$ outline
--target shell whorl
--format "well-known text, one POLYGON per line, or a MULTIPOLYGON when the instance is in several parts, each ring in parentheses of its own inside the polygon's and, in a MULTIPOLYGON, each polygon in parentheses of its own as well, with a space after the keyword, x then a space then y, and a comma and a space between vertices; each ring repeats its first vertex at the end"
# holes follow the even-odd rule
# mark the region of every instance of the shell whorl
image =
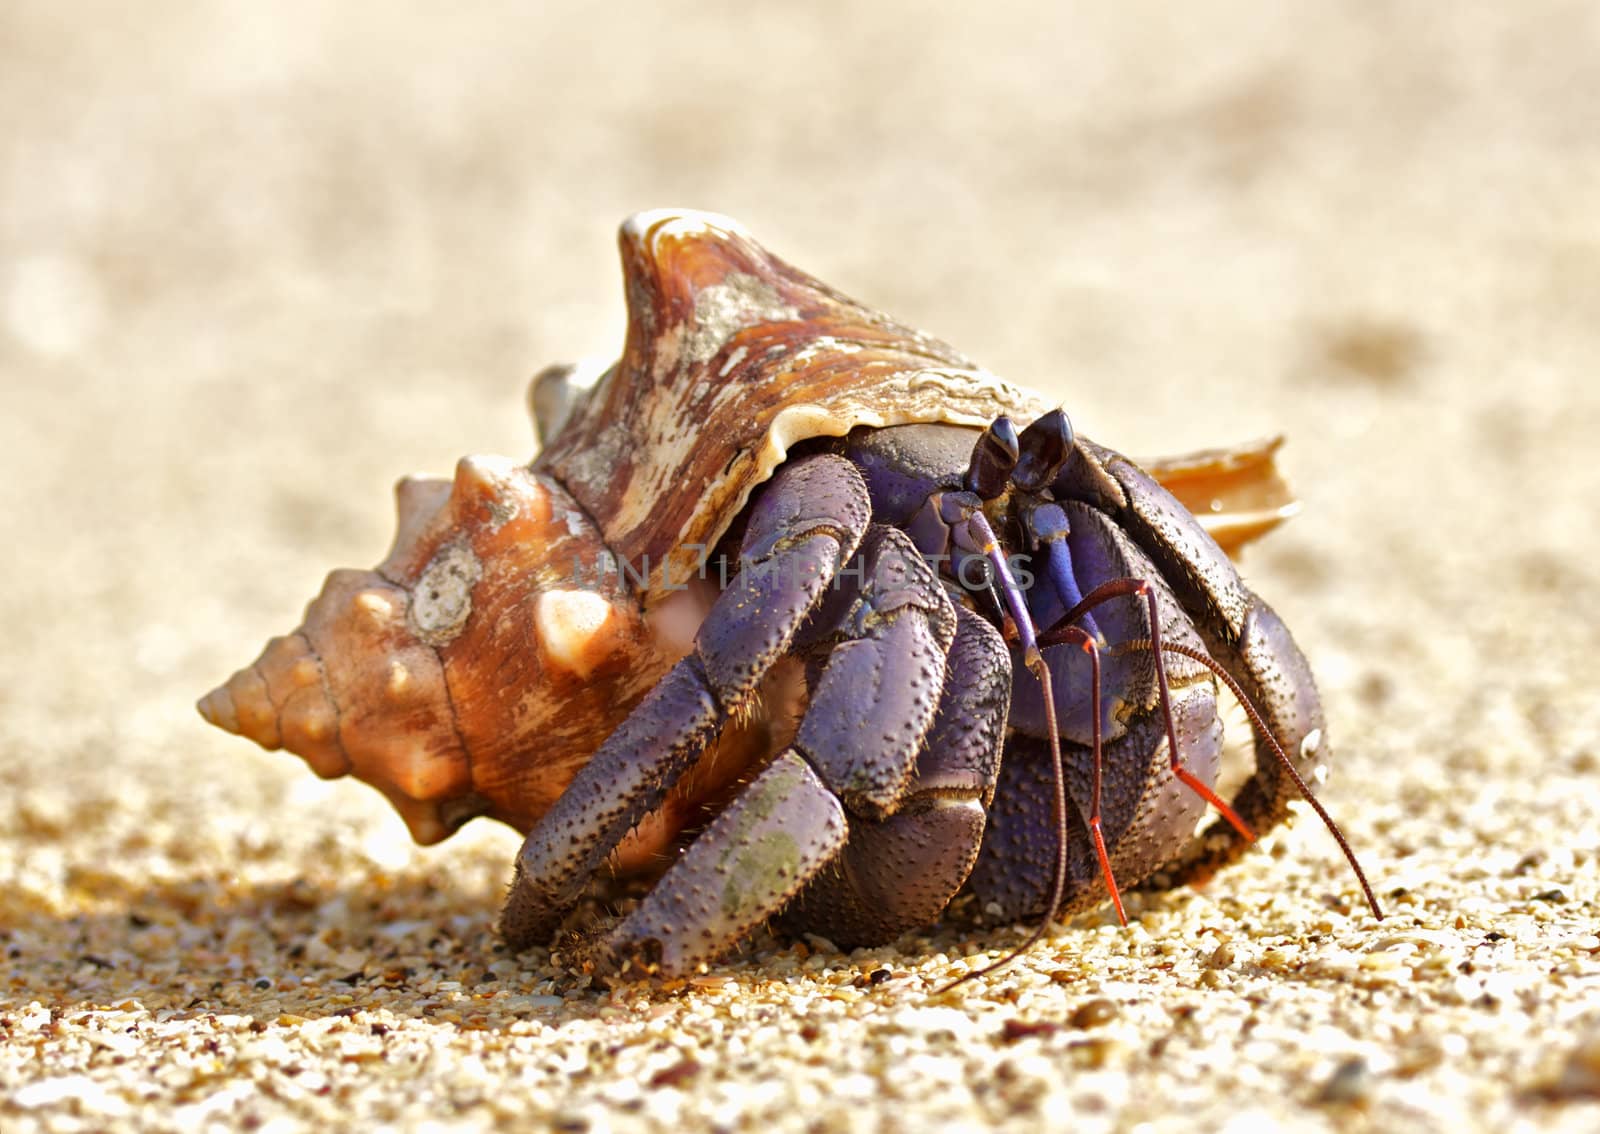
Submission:
POLYGON ((595 521, 613 552, 650 577, 642 602, 647 611, 666 599, 700 546, 715 543, 752 493, 785 458, 790 446, 817 436, 846 434, 853 427, 933 422, 983 426, 1002 413, 1029 419, 1052 407, 1042 398, 980 369, 949 346, 850 299, 768 252, 738 223, 718 214, 669 208, 637 214, 618 233, 629 322, 622 357, 590 390, 568 398, 558 373, 536 381, 532 399, 541 424, 560 422, 534 466, 554 474, 595 521))
POLYGON ((322 777, 352 774, 378 787, 395 805, 418 843, 436 842, 475 814, 490 814, 525 829, 547 808, 604 735, 591 722, 648 686, 660 673, 635 603, 608 562, 599 534, 557 483, 506 458, 467 457, 452 480, 406 477, 396 485, 397 535, 388 556, 374 570, 334 570, 294 633, 271 640, 259 658, 199 701, 205 719, 271 749, 284 748, 301 756, 322 777))

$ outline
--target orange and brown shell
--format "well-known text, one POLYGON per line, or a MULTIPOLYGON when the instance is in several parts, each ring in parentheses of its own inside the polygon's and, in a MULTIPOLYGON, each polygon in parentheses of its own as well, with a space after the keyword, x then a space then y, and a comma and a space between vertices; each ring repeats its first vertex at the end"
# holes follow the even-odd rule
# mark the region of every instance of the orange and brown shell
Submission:
MULTIPOLYGON (((199 702, 207 720, 271 748, 287 747, 323 776, 355 775, 377 787, 395 804, 417 842, 436 842, 473 815, 486 814, 527 831, 648 688, 687 650, 707 600, 703 587, 681 588, 756 489, 801 441, 869 426, 935 422, 981 426, 1004 414, 1027 421, 1050 407, 1039 394, 1003 382, 940 343, 848 299, 765 251, 734 221, 708 213, 654 210, 625 221, 620 238, 629 319, 623 356, 586 392, 565 388, 558 370, 533 390, 546 443, 532 466, 493 456, 464 458, 453 480, 408 478, 397 485, 398 532, 389 556, 372 571, 335 570, 295 631, 271 641, 259 659, 199 702)), ((1218 535, 1254 536, 1287 516, 1294 504, 1271 462, 1276 442, 1159 464, 1153 468, 1218 535)), ((656 822, 635 835, 634 858, 653 854, 745 758, 685 780, 656 822)), ((760 722, 745 722, 722 745, 762 749, 760 722)))
POLYGON ((1028 420, 1052 407, 1037 393, 1006 383, 939 342, 845 297, 761 248, 737 222, 713 214, 663 210, 638 214, 623 224, 620 239, 629 321, 623 357, 572 411, 535 463, 561 481, 599 527, 613 552, 650 577, 647 607, 695 564, 693 548, 711 545, 795 444, 814 437, 843 435, 854 427, 936 422, 982 426, 1004 413, 1028 420))
POLYGON ((295 631, 270 641, 259 659, 201 700, 200 711, 214 724, 249 737, 268 749, 288 748, 324 777, 352 774, 384 791, 420 843, 439 841, 472 815, 488 814, 519 826, 546 809, 594 748, 592 721, 610 712, 615 698, 636 700, 657 674, 634 663, 649 644, 635 603, 598 561, 604 549, 598 533, 555 481, 507 458, 469 457, 460 462, 454 479, 405 478, 397 485, 398 534, 389 556, 373 570, 334 570, 295 631))

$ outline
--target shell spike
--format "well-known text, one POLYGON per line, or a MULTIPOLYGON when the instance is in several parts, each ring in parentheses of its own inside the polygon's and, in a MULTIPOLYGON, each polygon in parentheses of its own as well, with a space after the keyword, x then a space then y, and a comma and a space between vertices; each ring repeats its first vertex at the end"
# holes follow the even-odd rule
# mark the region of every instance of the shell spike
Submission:
POLYGON ((574 410, 585 402, 590 392, 611 368, 613 362, 609 357, 592 356, 572 363, 557 364, 547 367, 534 376, 527 391, 527 403, 540 445, 546 445, 557 436, 574 410))
POLYGON ((472 454, 458 461, 450 496, 450 504, 456 523, 460 525, 486 521, 496 529, 515 518, 530 506, 547 514, 548 506, 542 486, 537 480, 526 475, 525 466, 505 457, 472 454))
POLYGON ((391 551, 414 544, 438 515, 450 495, 451 482, 442 478, 427 476, 403 476, 395 485, 397 528, 391 551))
POLYGON ((226 730, 245 737, 270 750, 281 747, 282 741, 279 728, 278 711, 271 698, 267 681, 262 671, 262 664, 284 639, 271 640, 260 660, 232 675, 228 681, 202 698, 198 706, 203 717, 226 730))
POLYGON ((233 698, 227 683, 210 691, 196 703, 197 710, 207 722, 232 734, 242 735, 233 698))

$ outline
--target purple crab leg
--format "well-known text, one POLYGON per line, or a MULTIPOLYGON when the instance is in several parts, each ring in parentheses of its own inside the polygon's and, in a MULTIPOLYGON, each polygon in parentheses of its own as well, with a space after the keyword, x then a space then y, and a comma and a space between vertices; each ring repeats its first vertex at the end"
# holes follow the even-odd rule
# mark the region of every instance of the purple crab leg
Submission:
POLYGON ((631 960, 662 976, 687 975, 703 962, 712 961, 786 903, 809 877, 837 855, 848 837, 843 806, 798 752, 789 748, 773 761, 718 815, 631 913, 606 936, 601 948, 609 965, 619 968, 631 960))
POLYGON ((841 572, 841 589, 818 615, 837 623, 812 628, 805 636, 811 652, 827 659, 816 681, 794 742, 853 814, 881 820, 898 807, 935 714, 956 626, 955 611, 931 567, 903 531, 874 525, 861 545, 859 580, 841 572))
POLYGON ((977 858, 999 767, 1011 682, 1011 654, 992 625, 963 606, 956 606, 957 625, 937 714, 917 759, 914 773, 896 814, 880 822, 850 814, 849 839, 840 855, 812 880, 783 913, 783 924, 812 930, 845 948, 882 943, 937 919, 965 881, 977 858))
POLYGON ((729 717, 749 703, 767 669, 784 653, 867 527, 871 504, 859 474, 846 459, 821 455, 782 468, 753 507, 741 554, 746 571, 718 597, 699 630, 694 651, 675 666, 604 743, 528 835, 517 858, 514 879, 501 919, 502 935, 514 949, 549 940, 587 883, 630 830, 661 804, 674 783, 690 767, 729 717))
POLYGON ((515 950, 548 941, 580 896, 585 885, 633 826, 662 803, 671 787, 693 763, 728 717, 711 692, 700 658, 692 653, 670 671, 611 735, 527 836, 516 860, 512 884, 500 920, 501 935, 515 950))
MULTIPOLYGON (((846 843, 846 812, 870 825, 895 814, 911 785, 918 755, 933 724, 957 617, 935 574, 902 531, 874 525, 861 546, 860 590, 842 589, 818 613, 839 619, 835 633, 812 627, 805 638, 828 658, 815 682, 792 747, 755 781, 692 843, 632 913, 608 934, 604 947, 615 963, 639 959, 665 975, 680 975, 714 959, 756 925, 780 911, 810 879, 824 870, 846 843)), ((981 812, 973 833, 971 815, 956 826, 966 834, 965 849, 931 848, 935 859, 955 857, 954 869, 969 865, 981 833, 981 812)), ((965 878, 940 878, 946 901, 965 878)), ((899 884, 919 866, 911 860, 891 880, 899 884)), ((920 837, 950 834, 935 827, 920 837)))

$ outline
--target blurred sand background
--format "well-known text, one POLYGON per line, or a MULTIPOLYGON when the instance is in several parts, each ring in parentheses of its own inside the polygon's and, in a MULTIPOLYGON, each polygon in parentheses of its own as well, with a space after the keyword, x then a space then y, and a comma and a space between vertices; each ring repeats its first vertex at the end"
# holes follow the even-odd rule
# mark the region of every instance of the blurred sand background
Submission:
POLYGON ((1593 5, 1031 4, 976 17, 956 5, 127 5, 10 0, 0 12, 0 467, 5 544, 0 604, 0 1125, 9 1130, 552 1126, 562 1129, 908 1129, 1593 1129, 1600 1125, 1600 714, 1592 681, 1600 636, 1600 391, 1600 10, 1593 5), (1019 380, 1058 393, 1088 436, 1138 455, 1283 433, 1305 513, 1246 560, 1246 574, 1291 624, 1319 673, 1339 760, 1325 797, 1362 853, 1392 916, 1374 925, 1324 832, 1305 819, 1202 892, 1136 898, 1128 932, 1096 914, 1064 927, 994 982, 938 999, 931 989, 1019 936, 948 928, 854 957, 765 945, 689 987, 588 988, 540 952, 508 959, 489 931, 517 838, 478 823, 442 847, 416 851, 376 794, 205 728, 191 702, 293 623, 329 568, 379 560, 391 534, 390 484, 402 472, 446 472, 464 452, 531 453, 522 387, 546 361, 616 351, 624 321, 612 232, 632 210, 679 203, 736 215, 782 256, 1019 380))

